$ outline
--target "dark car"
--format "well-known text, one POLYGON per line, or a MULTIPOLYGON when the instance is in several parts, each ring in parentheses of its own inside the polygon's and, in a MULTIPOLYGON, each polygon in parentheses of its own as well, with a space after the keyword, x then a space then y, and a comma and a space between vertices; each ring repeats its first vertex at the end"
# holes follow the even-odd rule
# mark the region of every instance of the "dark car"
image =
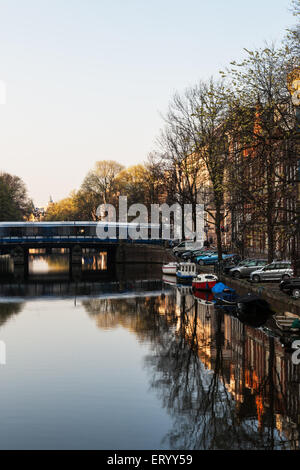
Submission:
POLYGON ((226 260, 223 265, 223 273, 225 274, 229 274, 230 270, 238 266, 242 263, 241 258, 239 255, 234 255, 233 258, 226 260))
POLYGON ((292 296, 293 298, 298 299, 300 298, 300 278, 289 278, 291 279, 282 280, 279 286, 282 291, 292 296))
POLYGON ((187 240, 180 242, 178 245, 173 248, 173 254, 176 256, 180 256, 184 253, 188 251, 190 251, 198 249, 203 249, 203 243, 199 241, 187 240))
POLYGON ((194 249, 196 250, 191 250, 186 252, 181 255, 182 260, 189 260, 194 261, 194 257, 204 255, 204 254, 215 253, 215 250, 210 250, 198 249, 194 249))

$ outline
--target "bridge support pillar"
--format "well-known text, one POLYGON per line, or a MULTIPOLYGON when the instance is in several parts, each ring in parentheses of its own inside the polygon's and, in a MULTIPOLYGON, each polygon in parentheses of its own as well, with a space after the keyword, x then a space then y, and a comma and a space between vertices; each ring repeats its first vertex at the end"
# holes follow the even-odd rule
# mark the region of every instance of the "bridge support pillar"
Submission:
POLYGON ((28 250, 19 245, 18 246, 14 248, 11 252, 11 256, 13 260, 14 266, 14 275, 16 279, 23 280, 28 274, 28 250))
POLYGON ((70 247, 69 258, 69 262, 70 270, 69 268, 70 275, 73 280, 74 281, 78 282, 81 280, 82 276, 82 248, 80 245, 76 245, 71 248, 70 247))
POLYGON ((26 253, 24 249, 19 245, 13 249, 11 253, 12 258, 15 266, 18 265, 24 265, 26 260, 25 259, 26 253))
POLYGON ((80 265, 81 267, 82 261, 82 248, 80 245, 76 245, 72 247, 70 251, 70 263, 73 265, 80 265))

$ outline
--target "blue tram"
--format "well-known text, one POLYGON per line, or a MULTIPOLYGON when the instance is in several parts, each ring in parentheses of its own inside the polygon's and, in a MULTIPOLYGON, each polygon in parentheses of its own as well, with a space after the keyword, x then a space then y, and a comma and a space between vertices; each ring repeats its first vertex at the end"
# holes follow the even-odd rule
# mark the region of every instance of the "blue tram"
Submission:
POLYGON ((4 243, 33 240, 46 242, 49 241, 71 241, 80 240, 88 242, 89 241, 105 240, 111 242, 117 241, 120 239, 124 239, 128 241, 136 241, 148 243, 163 243, 162 237, 162 224, 125 223, 115 222, 85 222, 79 221, 61 222, 0 222, 0 242, 4 243), (141 231, 138 239, 134 240, 132 235, 134 231, 141 231))

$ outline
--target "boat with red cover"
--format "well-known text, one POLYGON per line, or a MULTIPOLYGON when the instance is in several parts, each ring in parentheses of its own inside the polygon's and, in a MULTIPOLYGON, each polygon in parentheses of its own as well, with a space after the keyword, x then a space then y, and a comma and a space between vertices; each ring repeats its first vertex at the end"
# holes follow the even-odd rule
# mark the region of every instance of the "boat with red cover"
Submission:
POLYGON ((218 281, 218 277, 212 274, 200 274, 197 276, 193 278, 192 285, 193 289, 198 290, 210 290, 215 286, 218 281))

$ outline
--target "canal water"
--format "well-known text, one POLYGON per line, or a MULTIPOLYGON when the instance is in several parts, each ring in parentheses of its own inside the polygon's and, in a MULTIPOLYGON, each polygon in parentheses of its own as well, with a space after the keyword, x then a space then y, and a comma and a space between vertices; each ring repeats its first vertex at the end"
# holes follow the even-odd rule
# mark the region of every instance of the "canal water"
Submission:
POLYGON ((217 310, 203 298, 194 296, 188 286, 177 285, 172 278, 162 278, 160 265, 150 269, 140 265, 126 271, 126 266, 119 267, 105 279, 106 265, 105 256, 100 254, 83 260, 82 276, 79 281, 70 278, 67 255, 31 255, 28 276, 21 282, 11 278, 8 283, 2 275, 0 286, 0 340, 6 345, 6 365, 0 365, 0 449, 234 449, 298 449, 300 435, 299 366, 293 364, 290 349, 283 345, 279 334, 270 322, 256 327, 241 322, 229 312, 217 310))

